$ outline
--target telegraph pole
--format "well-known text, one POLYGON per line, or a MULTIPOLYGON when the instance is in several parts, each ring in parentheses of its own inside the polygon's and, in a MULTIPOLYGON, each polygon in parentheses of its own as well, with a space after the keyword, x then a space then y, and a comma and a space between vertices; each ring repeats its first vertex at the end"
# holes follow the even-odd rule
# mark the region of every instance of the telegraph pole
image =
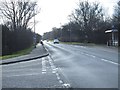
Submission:
MULTIPOLYGON (((35 28, 35 16, 34 17, 34 48, 36 48, 36 39, 35 28)), ((35 10, 34 9, 34 13, 35 15, 35 10)))

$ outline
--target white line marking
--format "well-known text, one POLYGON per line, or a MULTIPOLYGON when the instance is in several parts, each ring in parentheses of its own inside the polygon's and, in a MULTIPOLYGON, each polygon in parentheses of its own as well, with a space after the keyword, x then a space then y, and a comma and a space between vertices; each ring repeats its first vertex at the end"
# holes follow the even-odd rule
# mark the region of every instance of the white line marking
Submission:
POLYGON ((56 74, 57 78, 59 75, 57 72, 56 74))
MULTIPOLYGON (((52 71, 52 72, 56 73, 57 78, 59 82, 60 83, 61 83, 63 87, 68 88, 70 88, 70 84, 65 84, 61 79, 59 74, 58 73, 58 68, 56 68, 54 64, 52 59, 48 56, 48 60, 50 64, 52 71)), ((52 55, 50 54, 49 54, 50 56, 52 55)), ((48 50, 47 49, 47 51, 48 51, 48 50)), ((59 69, 60 69, 60 68, 59 67, 59 69)))
POLYGON ((52 73, 56 73, 56 71, 52 71, 52 73))
POLYGON ((63 84, 63 87, 68 88, 72 87, 69 85, 71 84, 63 84))
POLYGON ((113 64, 118 65, 118 63, 108 60, 104 59, 100 59, 103 61, 108 62, 113 64))
POLYGON ((61 77, 57 76, 57 79, 60 80, 60 78, 61 77))
POLYGON ((90 55, 86 53, 85 55, 90 56, 90 55))
POLYGON ((58 81, 62 84, 63 84, 63 81, 61 80, 58 81))
POLYGON ((30 71, 35 70, 37 69, 16 69, 14 70, 4 70, 1 72, 19 72, 25 70, 26 71, 30 71))
POLYGON ((97 56, 91 55, 90 56, 94 58, 97 56))
POLYGON ((35 73, 31 74, 32 73, 28 74, 24 74, 14 75, 5 76, 4 74, 4 77, 13 77, 26 76, 30 76, 35 75, 39 75, 41 73, 35 73))
POLYGON ((45 74, 46 72, 46 62, 45 58, 42 58, 42 74, 45 74))

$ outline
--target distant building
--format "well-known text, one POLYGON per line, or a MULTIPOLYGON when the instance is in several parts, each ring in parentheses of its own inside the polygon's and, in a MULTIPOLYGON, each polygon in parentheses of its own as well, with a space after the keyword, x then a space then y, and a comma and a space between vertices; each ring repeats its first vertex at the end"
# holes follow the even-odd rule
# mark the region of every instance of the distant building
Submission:
POLYGON ((109 30, 105 31, 105 32, 107 35, 107 45, 110 46, 118 46, 118 30, 116 29, 113 29, 109 30))

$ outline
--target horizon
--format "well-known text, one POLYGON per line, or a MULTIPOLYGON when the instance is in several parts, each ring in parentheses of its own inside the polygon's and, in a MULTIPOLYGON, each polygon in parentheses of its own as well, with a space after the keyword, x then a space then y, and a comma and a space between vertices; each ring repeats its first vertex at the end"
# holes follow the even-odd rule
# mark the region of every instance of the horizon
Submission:
MULTIPOLYGON (((55 27, 59 28, 60 27, 65 24, 69 22, 68 18, 68 14, 69 16, 76 7, 77 9, 77 2, 78 4, 79 0, 64 0, 66 1, 62 0, 58 1, 54 0, 49 1, 45 0, 39 0, 38 3, 38 5, 41 9, 40 13, 34 18, 36 18, 36 22, 37 21, 40 23, 36 24, 36 33, 41 34, 39 35, 43 35, 46 32, 52 31, 52 28, 55 27)), ((114 9, 115 4, 119 1, 117 0, 112 1, 108 0, 89 0, 87 1, 94 2, 100 2, 100 5, 104 8, 105 12, 105 15, 108 16, 112 17, 112 16, 114 9)), ((84 1, 86 0, 82 0, 84 1)))

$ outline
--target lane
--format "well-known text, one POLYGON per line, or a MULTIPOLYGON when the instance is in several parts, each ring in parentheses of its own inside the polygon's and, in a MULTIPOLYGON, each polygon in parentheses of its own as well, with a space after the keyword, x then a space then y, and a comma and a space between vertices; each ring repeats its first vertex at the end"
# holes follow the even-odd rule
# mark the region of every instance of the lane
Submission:
POLYGON ((53 60, 48 56, 49 57, 43 57, 45 58, 38 59, 31 61, 17 63, 13 64, 3 65, 2 68, 2 87, 5 88, 66 88, 69 86, 66 86, 67 83, 64 78, 59 71, 59 67, 58 69, 54 64, 53 60))
POLYGON ((118 63, 118 49, 116 48, 110 48, 95 46, 85 46, 73 45, 69 45, 65 44, 67 45, 63 44, 54 45, 51 43, 48 44, 51 45, 56 48, 64 49, 65 50, 70 50, 68 51, 72 53, 73 52, 83 53, 90 56, 97 57, 101 58, 101 61, 103 59, 108 60, 113 62, 118 63))
POLYGON ((73 88, 117 88, 118 86, 118 66, 117 62, 118 58, 116 54, 117 53, 116 50, 114 51, 109 50, 109 49, 100 50, 100 48, 98 49, 95 48, 97 47, 92 47, 78 46, 71 45, 57 44, 48 43, 47 45, 46 43, 46 47, 54 60, 57 67, 61 68, 61 70, 64 75, 69 81, 69 82, 73 88), (113 63, 103 60, 101 59, 108 59, 115 63, 113 63), (106 52, 104 51, 106 50, 106 52))

